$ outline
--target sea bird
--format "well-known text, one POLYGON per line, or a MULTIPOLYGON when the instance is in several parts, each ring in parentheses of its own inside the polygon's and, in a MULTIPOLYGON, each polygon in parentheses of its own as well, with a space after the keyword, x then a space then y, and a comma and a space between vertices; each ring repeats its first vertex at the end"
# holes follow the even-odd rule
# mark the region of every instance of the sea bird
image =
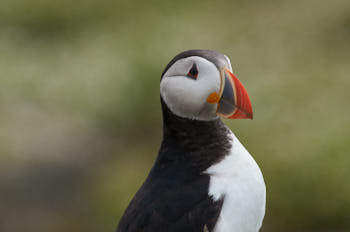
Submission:
POLYGON ((253 115, 251 103, 246 90, 242 84, 233 73, 229 58, 225 55, 215 51, 205 50, 189 50, 176 55, 168 64, 161 75, 160 88, 160 96, 163 115, 163 137, 158 155, 152 168, 144 183, 135 195, 123 215, 118 225, 117 232, 257 232, 261 227, 265 212, 266 191, 263 176, 256 162, 228 127, 221 121, 220 117, 232 119, 252 119, 253 115))

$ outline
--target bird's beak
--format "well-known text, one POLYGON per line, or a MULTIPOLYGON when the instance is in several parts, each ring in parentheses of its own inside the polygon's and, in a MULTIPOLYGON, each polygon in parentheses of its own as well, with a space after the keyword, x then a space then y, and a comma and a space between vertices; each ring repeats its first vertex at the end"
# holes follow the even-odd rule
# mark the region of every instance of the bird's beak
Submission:
POLYGON ((253 115, 251 103, 247 92, 243 85, 235 75, 226 68, 222 68, 220 73, 221 79, 221 85, 220 90, 217 96, 217 114, 225 118, 234 119, 252 119, 253 115))

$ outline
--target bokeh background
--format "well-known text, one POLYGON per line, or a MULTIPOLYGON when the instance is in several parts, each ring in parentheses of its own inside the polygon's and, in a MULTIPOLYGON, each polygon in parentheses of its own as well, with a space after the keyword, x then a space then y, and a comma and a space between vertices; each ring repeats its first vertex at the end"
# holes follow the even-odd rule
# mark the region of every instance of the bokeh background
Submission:
POLYGON ((159 94, 159 81, 161 72, 170 59, 183 50, 197 48, 218 50, 230 56, 234 71, 247 88, 253 104, 255 120, 235 120, 226 122, 259 163, 267 185, 267 211, 262 231, 309 232, 350 232, 350 107, 350 0, 328 0, 206 1, 164 1, 60 0, 1 0, 0 5, 0 232, 30 231, 43 232, 114 231, 124 209, 145 178, 157 154, 162 134, 162 127, 159 94))

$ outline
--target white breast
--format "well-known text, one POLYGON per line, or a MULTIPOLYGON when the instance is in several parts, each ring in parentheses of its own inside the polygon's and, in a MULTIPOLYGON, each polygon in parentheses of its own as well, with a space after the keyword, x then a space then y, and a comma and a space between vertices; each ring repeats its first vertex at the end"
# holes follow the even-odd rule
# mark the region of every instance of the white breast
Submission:
POLYGON ((224 203, 217 223, 215 226, 214 232, 256 232, 260 229, 265 212, 265 208, 266 192, 264 180, 261 172, 256 162, 235 136, 232 132, 232 147, 229 155, 226 156, 223 160, 207 169, 206 173, 210 175, 209 195, 213 197, 214 201, 224 197, 224 203))

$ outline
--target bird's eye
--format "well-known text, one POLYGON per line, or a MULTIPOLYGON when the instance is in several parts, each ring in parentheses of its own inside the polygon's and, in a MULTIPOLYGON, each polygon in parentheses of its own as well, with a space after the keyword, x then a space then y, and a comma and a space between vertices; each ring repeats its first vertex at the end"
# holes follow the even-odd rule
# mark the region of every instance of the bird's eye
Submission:
POLYGON ((196 63, 195 65, 194 63, 193 65, 189 71, 187 75, 189 77, 195 79, 198 77, 198 72, 199 74, 197 67, 196 63))

